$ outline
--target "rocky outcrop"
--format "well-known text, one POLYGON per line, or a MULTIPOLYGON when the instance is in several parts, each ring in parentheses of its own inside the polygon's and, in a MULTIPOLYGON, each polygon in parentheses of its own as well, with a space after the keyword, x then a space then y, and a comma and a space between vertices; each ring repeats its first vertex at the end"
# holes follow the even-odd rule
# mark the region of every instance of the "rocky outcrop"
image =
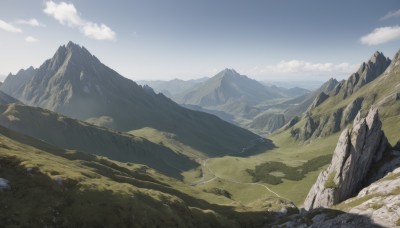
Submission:
POLYGON ((346 126, 353 121, 359 111, 361 110, 363 101, 364 99, 363 97, 359 97, 357 98, 347 106, 343 112, 343 114, 341 122, 341 127, 345 127, 346 126))
POLYGON ((302 140, 304 141, 310 138, 314 132, 317 128, 319 124, 318 122, 314 121, 314 119, 312 117, 308 116, 306 117, 306 121, 304 125, 301 129, 297 128, 298 129, 292 129, 291 132, 292 137, 293 137, 297 140, 302 140))
POLYGON ((368 62, 362 63, 357 72, 353 73, 348 80, 340 82, 332 93, 335 95, 342 93, 343 99, 351 95, 366 84, 374 80, 383 73, 390 64, 391 60, 383 55, 383 53, 379 52, 375 52, 368 62))
POLYGON ((321 207, 329 207, 343 201, 356 194, 360 190, 370 168, 372 163, 380 160, 388 145, 388 141, 381 129, 382 124, 379 118, 377 109, 371 109, 366 118, 361 118, 359 113, 355 119, 353 128, 344 130, 340 137, 332 159, 331 163, 327 169, 320 173, 315 184, 312 187, 304 203, 304 208, 308 210, 321 207))
POLYGON ((329 97, 326 93, 322 92, 314 99, 314 100, 309 109, 312 109, 318 106, 322 103, 329 97))

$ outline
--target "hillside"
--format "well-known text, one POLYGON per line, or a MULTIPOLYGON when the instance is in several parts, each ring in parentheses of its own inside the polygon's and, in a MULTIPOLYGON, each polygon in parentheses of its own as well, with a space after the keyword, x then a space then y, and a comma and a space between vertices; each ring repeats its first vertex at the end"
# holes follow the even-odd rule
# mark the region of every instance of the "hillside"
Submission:
POLYGON ((184 170, 188 170, 197 167, 198 164, 182 153, 177 153, 164 146, 153 143, 144 138, 137 137, 99 127, 69 118, 47 110, 18 104, 11 104, 0 107, 0 125, 4 126, 15 131, 34 137, 61 148, 68 149, 77 150, 106 157, 117 161, 137 163, 146 165, 167 175, 177 178, 181 178, 180 173, 184 170))
POLYGON ((121 131, 128 131, 148 127, 175 134, 181 142, 191 146, 212 156, 214 155, 234 152, 245 146, 250 141, 259 136, 224 121, 216 117, 205 113, 193 111, 183 108, 161 94, 157 94, 149 87, 138 86, 135 82, 125 78, 103 64, 85 48, 70 42, 65 46, 61 46, 52 58, 47 60, 36 70, 29 69, 25 71, 21 71, 16 75, 9 75, 0 89, 28 105, 40 107, 95 124, 112 128, 121 131), (14 82, 20 82, 18 88, 14 82))
POLYGON ((47 226, 64 227, 152 227, 161 225, 165 227, 229 227, 260 226, 271 221, 274 216, 274 212, 266 213, 260 209, 254 209, 242 206, 225 197, 201 191, 158 173, 146 166, 129 163, 121 163, 102 157, 98 157, 71 150, 63 150, 30 137, 15 132, 0 126, 0 201, 3 205, 0 209, 0 220, 4 226, 28 227, 43 227, 47 226))

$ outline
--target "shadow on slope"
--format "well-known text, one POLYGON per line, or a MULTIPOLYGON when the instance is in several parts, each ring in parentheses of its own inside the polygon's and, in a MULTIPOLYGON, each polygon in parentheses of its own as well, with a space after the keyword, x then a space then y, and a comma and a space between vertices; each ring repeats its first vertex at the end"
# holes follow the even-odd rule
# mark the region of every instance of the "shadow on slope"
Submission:
MULTIPOLYGON (((168 148, 161 145, 155 144, 145 139, 127 134, 121 133, 98 127, 63 116, 40 108, 36 108, 19 104, 13 104, 0 107, 0 124, 15 131, 46 141, 46 142, 61 148, 84 151, 90 153, 107 157, 111 159, 123 162, 133 162, 147 165, 169 176, 181 179, 181 172, 196 167, 198 164, 184 155, 176 153, 168 148)), ((18 136, 2 126, 0 132, 8 137, 22 139, 18 136)), ((22 141, 30 145, 35 142, 29 139, 22 141)))

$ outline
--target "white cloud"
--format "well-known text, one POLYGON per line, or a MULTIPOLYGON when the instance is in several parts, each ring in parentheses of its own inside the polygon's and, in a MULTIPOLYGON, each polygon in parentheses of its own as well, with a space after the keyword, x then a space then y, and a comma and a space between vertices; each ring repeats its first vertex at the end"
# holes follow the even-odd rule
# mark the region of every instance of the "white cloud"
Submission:
POLYGON ((356 70, 357 70, 358 65, 354 65, 347 63, 334 64, 332 63, 314 63, 301 60, 293 60, 287 61, 283 60, 278 63, 273 65, 268 65, 264 67, 256 67, 247 72, 251 75, 298 75, 302 76, 309 75, 326 75, 328 74, 333 76, 337 75, 350 74, 356 70))
POLYGON ((395 26, 391 27, 382 27, 374 29, 372 32, 360 38, 361 43, 368 45, 376 45, 388 42, 394 40, 400 39, 400 26, 395 26))
POLYGON ((396 11, 391 11, 389 12, 381 18, 379 19, 381 20, 385 20, 391 18, 400 17, 400 9, 396 11))
POLYGON ((17 24, 22 24, 29 25, 35 27, 45 27, 45 25, 41 23, 36 19, 34 18, 30 18, 32 19, 26 20, 21 19, 16 21, 17 24))
POLYGON ((27 36, 25 39, 26 42, 31 43, 35 43, 39 41, 39 40, 31 36, 27 36))
POLYGON ((8 32, 19 33, 23 32, 22 31, 20 28, 16 27, 13 25, 6 22, 2 20, 0 20, 0 29, 2 29, 8 32))
POLYGON ((88 21, 82 18, 75 7, 72 3, 60 2, 62 3, 56 3, 52 1, 46 2, 44 11, 47 15, 51 16, 57 20, 60 24, 68 26, 72 28, 77 28, 86 36, 94 39, 101 40, 115 40, 116 34, 111 28, 104 24, 99 25, 96 23, 88 21))
POLYGON ((99 25, 94 23, 88 22, 90 23, 86 23, 81 29, 84 35, 88 37, 100 40, 111 40, 115 39, 115 32, 110 29, 109 27, 104 24, 99 25))

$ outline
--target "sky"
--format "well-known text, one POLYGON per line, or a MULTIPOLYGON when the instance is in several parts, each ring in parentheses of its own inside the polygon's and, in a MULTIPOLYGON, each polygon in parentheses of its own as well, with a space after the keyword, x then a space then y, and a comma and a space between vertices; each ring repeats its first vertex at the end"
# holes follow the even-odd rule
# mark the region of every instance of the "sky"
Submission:
POLYGON ((0 0, 0 81, 10 72, 15 74, 20 68, 38 67, 47 59, 51 58, 60 45, 64 45, 71 41, 85 47, 105 64, 126 77, 135 80, 169 80, 174 78, 189 79, 211 76, 226 68, 233 68, 240 73, 261 81, 275 81, 279 80, 302 81, 312 80, 323 81, 331 77, 339 79, 347 78, 353 72, 376 51, 380 51, 391 59, 400 48, 400 0, 339 0, 335 1, 313 0, 187 0, 69 0, 65 1, 53 0, 0 0))

